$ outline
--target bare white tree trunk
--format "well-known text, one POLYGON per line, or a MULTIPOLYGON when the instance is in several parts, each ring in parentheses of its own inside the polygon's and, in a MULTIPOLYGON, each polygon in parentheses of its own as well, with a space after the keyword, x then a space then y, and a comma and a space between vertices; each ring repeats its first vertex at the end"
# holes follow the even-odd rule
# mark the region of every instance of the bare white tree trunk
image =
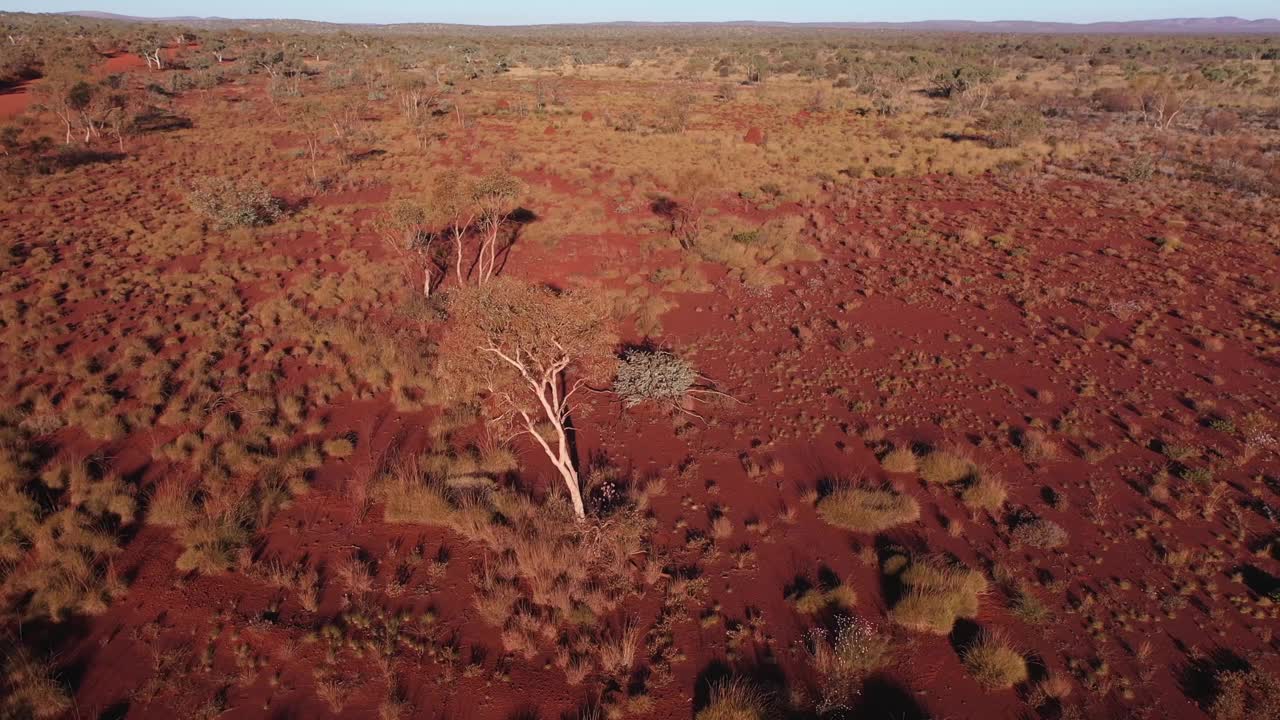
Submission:
POLYGON ((515 406, 524 423, 525 431, 532 435, 561 476, 567 491, 576 516, 580 519, 585 518, 585 509, 578 472, 574 464, 572 452, 565 425, 569 412, 569 398, 573 393, 573 389, 562 396, 560 390, 561 375, 569 363, 569 358, 563 357, 539 372, 529 369, 523 362, 504 353, 498 347, 490 346, 483 349, 495 354, 518 371, 537 399, 542 410, 543 417, 553 428, 555 447, 538 432, 534 416, 521 407, 515 406))

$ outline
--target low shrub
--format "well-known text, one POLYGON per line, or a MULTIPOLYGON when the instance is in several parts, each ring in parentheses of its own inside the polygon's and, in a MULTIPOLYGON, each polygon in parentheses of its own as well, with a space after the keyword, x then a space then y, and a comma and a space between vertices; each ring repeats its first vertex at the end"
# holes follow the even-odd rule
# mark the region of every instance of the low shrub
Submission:
POLYGON ((821 680, 819 711, 824 714, 830 711, 851 706, 861 691, 861 685, 866 678, 887 666, 892 659, 894 642, 890 634, 876 627, 864 619, 841 616, 836 619, 834 632, 818 629, 810 632, 808 642, 810 662, 821 680))
POLYGON ((205 178, 198 183, 188 199, 193 209, 220 230, 236 227, 251 227, 271 224, 281 216, 282 206, 261 183, 240 181, 229 178, 205 178))
POLYGON ((613 386, 614 392, 622 399, 625 406, 630 408, 649 402, 653 402, 680 405, 698 380, 698 373, 688 362, 668 351, 632 350, 624 354, 618 367, 613 386))
POLYGON ((1112 87, 1106 87, 1097 89, 1093 94, 1093 101, 1102 110, 1108 112, 1132 112, 1141 109, 1141 101, 1137 94, 1128 88, 1112 87))
POLYGON ((1216 135, 1230 133, 1239 127, 1241 120, 1238 114, 1232 111, 1223 109, 1210 111, 1203 116, 1200 127, 1207 133, 1216 135))
POLYGON ((986 134, 990 145, 997 148, 1016 147, 1039 137, 1044 129, 1044 119, 1040 113, 1026 108, 1019 108, 1003 111, 997 111, 987 114, 978 124, 979 129, 986 134))
POLYGON ((1051 549, 1066 545, 1069 539, 1069 534, 1063 527, 1054 521, 1040 518, 1036 518, 1020 522, 1013 528, 1013 535, 1016 541, 1034 547, 1042 549, 1051 549))

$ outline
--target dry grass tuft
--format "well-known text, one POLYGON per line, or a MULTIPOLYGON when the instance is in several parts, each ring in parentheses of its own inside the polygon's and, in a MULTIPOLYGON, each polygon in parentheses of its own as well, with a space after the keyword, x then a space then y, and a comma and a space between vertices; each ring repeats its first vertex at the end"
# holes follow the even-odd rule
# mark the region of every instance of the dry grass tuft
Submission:
POLYGON ((887 489, 843 488, 835 491, 821 500, 817 507, 819 515, 828 522, 839 527, 866 533, 876 533, 900 525, 918 520, 920 516, 919 506, 914 498, 887 489))
POLYGON ((709 704, 695 715, 695 720, 769 720, 777 715, 772 708, 771 697, 741 679, 733 679, 717 683, 711 688, 709 704))
POLYGON ((486 622, 501 627, 506 650, 532 658, 545 645, 561 635, 575 651, 565 650, 560 667, 573 676, 584 678, 595 670, 614 674, 633 663, 638 638, 636 626, 628 624, 616 636, 594 637, 585 631, 611 612, 641 583, 640 573, 652 524, 622 493, 622 486, 610 484, 614 493, 583 521, 577 520, 567 500, 556 494, 541 504, 515 490, 492 484, 452 488, 440 478, 448 469, 419 459, 395 463, 377 483, 375 496, 383 502, 385 521, 441 525, 488 547, 491 555, 483 571, 475 576, 475 605, 486 622))
POLYGON ((64 686, 56 680, 55 668, 50 662, 36 658, 26 648, 18 647, 10 650, 4 666, 3 684, 0 688, 0 716, 8 718, 54 718, 62 715, 72 709, 72 699, 64 686))
POLYGON ((1219 672, 1216 677, 1217 694, 1210 708, 1210 713, 1215 720, 1274 720, 1280 717, 1280 681, 1272 674, 1260 668, 1219 672))
POLYGON ((1028 677, 1027 660, 998 632, 983 632, 975 642, 963 653, 963 661, 970 674, 987 690, 1005 689, 1026 681, 1028 677))
POLYGON ((968 507, 975 510, 984 510, 993 514, 997 513, 1003 506, 1007 498, 1008 492, 1007 486, 999 476, 986 473, 979 472, 974 474, 971 483, 961 492, 961 500, 968 507))
POLYGON ((885 561, 886 574, 896 574, 905 592, 890 612, 891 620, 908 629, 942 635, 950 633, 957 618, 973 618, 977 616, 980 596, 987 591, 987 580, 983 574, 940 558, 925 558, 912 561, 901 555, 894 555, 885 561))
POLYGON ((794 598, 793 603, 799 613, 814 614, 833 607, 843 610, 848 610, 856 605, 857 593, 847 585, 840 585, 830 589, 813 588, 794 598))
POLYGON ((958 452, 953 450, 934 450, 925 456, 919 461, 918 470, 920 477, 928 483, 941 484, 949 484, 958 482, 967 478, 976 472, 976 467, 971 460, 958 452))
POLYGON ((918 459, 914 452, 908 447, 898 447, 891 450, 881 458, 881 465, 887 472, 902 473, 914 473, 917 469, 918 459))
POLYGON ((17 414, 4 413, 0 415, 0 549, 0 596, 15 598, 13 608, 26 618, 46 617, 59 622, 74 613, 97 614, 105 611, 111 601, 123 594, 126 587, 111 565, 111 557, 119 552, 119 530, 134 521, 135 506, 133 489, 115 473, 85 460, 59 457, 40 469, 27 430, 23 429, 17 414))

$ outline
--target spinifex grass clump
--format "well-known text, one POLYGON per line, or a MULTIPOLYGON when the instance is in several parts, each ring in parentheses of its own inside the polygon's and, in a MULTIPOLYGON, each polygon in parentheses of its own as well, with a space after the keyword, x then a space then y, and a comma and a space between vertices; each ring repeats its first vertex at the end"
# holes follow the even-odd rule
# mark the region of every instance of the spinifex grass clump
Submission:
POLYGON ((820 501, 817 508, 820 516, 829 523, 843 528, 866 533, 874 533, 920 519, 919 504, 912 498, 887 489, 877 489, 852 487, 838 489, 820 501))
POLYGON ((893 555, 884 562, 885 575, 896 575, 904 592, 889 614, 896 623, 908 629, 942 635, 949 634, 958 618, 973 618, 977 616, 980 596, 987 590, 987 580, 983 574, 941 558, 924 558, 912 560, 902 555, 893 555))

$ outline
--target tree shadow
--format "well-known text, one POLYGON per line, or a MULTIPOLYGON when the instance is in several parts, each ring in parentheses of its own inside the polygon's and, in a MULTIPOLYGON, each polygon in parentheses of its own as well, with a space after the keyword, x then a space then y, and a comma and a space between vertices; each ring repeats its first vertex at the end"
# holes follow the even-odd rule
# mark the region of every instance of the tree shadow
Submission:
POLYGON ((777 703, 782 704, 788 696, 786 678, 780 667, 771 663, 740 663, 735 666, 723 660, 713 660, 699 673, 695 682, 693 709, 694 716, 710 704, 713 689, 721 684, 740 680, 745 682, 777 703))
POLYGON ((1222 672, 1247 670, 1250 666, 1242 657, 1225 648, 1219 648, 1211 654, 1193 659, 1181 672, 1178 679, 1180 688, 1186 696, 1202 707, 1207 707, 1212 703, 1217 693, 1217 678, 1222 672))
POLYGON ((538 215, 531 210, 523 207, 518 207, 508 215, 507 221, 511 226, 507 241, 502 248, 497 250, 494 271, 495 276, 502 274, 509 260, 511 251, 518 241, 524 227, 540 219, 538 215))
POLYGON ((65 171, 89 165, 116 162, 126 157, 123 153, 108 151, 103 151, 86 148, 64 148, 52 157, 44 159, 44 169, 65 171))
POLYGON ((1280 591, 1280 578, 1252 564, 1244 564, 1239 569, 1242 575, 1244 584, 1253 592, 1262 597, 1275 597, 1280 591))
POLYGON ((159 132, 167 132, 192 128, 194 125, 191 119, 161 110, 156 107, 149 111, 134 118, 132 125, 133 130, 140 133, 159 132))
POLYGON ((828 716, 851 720, 858 718, 880 718, 896 720, 928 720, 929 714, 914 698, 910 690, 888 678, 877 676, 869 679, 864 683, 860 702, 845 715, 836 714, 828 716))
POLYGON ((131 704, 129 700, 121 700, 105 708, 98 716, 97 720, 125 720, 128 716, 131 708, 131 704))

